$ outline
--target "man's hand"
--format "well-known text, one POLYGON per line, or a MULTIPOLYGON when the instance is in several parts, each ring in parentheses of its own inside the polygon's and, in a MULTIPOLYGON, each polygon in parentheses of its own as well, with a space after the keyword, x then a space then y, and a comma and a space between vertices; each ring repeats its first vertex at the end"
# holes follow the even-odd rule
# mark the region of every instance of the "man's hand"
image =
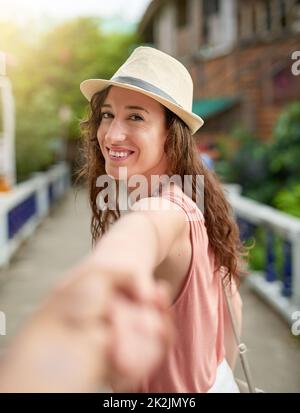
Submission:
POLYGON ((0 391, 35 392, 67 392, 96 391, 102 385, 115 385, 122 390, 137 386, 142 378, 148 376, 163 358, 172 336, 171 322, 166 311, 169 304, 166 285, 153 283, 148 291, 140 291, 135 276, 119 273, 105 272, 98 267, 93 259, 87 259, 78 266, 69 271, 63 282, 48 296, 12 344, 2 365, 0 391))
POLYGON ((71 325, 86 328, 93 320, 97 329, 97 323, 106 330, 106 336, 109 336, 107 348, 105 352, 106 368, 104 382, 109 383, 121 391, 125 391, 130 388, 138 386, 139 382, 153 371, 160 363, 171 343, 173 338, 172 321, 167 311, 170 304, 167 284, 163 281, 158 282, 153 280, 147 292, 144 285, 140 292, 142 274, 137 281, 137 275, 102 271, 95 261, 92 259, 87 261, 71 274, 70 279, 66 281, 57 290, 59 299, 54 308, 61 313, 60 318, 71 325))

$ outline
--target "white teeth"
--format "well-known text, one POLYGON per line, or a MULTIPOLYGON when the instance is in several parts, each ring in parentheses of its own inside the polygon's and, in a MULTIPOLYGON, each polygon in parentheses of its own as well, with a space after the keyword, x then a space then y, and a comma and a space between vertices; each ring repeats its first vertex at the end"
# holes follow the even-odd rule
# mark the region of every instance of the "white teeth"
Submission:
POLYGON ((109 150, 109 154, 112 156, 117 157, 126 157, 131 153, 129 152, 119 152, 111 150, 109 150))

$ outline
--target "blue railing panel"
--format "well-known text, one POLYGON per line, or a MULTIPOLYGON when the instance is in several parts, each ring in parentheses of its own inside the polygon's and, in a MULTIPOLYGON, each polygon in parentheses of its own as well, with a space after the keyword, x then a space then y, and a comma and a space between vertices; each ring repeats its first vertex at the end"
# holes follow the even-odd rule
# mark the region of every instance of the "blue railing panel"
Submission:
POLYGON ((25 199, 19 204, 9 211, 7 215, 8 223, 8 239, 12 239, 16 233, 20 230, 29 219, 37 213, 37 203, 36 194, 35 192, 25 199))
POLYGON ((275 238, 272 229, 268 228, 266 228, 266 279, 268 282, 272 282, 276 280, 277 276, 276 272, 275 259, 275 238))
POLYGON ((49 182, 48 189, 48 195, 49 205, 52 205, 54 202, 55 201, 54 196, 54 184, 52 181, 50 184, 49 182))
POLYGON ((284 240, 283 243, 284 264, 283 267, 283 282, 282 295, 286 297, 291 297, 292 295, 292 248, 291 244, 288 240, 284 240))
POLYGON ((253 237, 256 229, 256 225, 253 224, 242 218, 238 217, 237 220, 236 219, 239 229, 240 233, 240 237, 242 241, 245 241, 253 237))

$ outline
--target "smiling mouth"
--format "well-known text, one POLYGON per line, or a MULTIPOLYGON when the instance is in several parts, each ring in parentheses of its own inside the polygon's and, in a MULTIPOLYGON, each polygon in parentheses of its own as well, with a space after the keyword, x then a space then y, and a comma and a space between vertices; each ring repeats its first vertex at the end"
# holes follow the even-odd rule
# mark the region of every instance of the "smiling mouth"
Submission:
POLYGON ((122 161, 128 159, 134 152, 135 151, 127 150, 113 150, 107 147, 106 147, 108 154, 109 158, 114 161, 122 161))

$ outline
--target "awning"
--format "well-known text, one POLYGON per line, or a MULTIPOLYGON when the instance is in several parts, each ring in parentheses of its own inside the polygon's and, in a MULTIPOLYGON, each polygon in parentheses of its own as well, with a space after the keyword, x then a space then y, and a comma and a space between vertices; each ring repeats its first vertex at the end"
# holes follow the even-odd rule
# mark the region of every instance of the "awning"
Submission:
POLYGON ((198 115, 204 118, 204 120, 210 118, 219 114, 229 109, 238 103, 239 99, 236 97, 216 97, 218 98, 205 99, 197 100, 193 102, 193 112, 198 115))

